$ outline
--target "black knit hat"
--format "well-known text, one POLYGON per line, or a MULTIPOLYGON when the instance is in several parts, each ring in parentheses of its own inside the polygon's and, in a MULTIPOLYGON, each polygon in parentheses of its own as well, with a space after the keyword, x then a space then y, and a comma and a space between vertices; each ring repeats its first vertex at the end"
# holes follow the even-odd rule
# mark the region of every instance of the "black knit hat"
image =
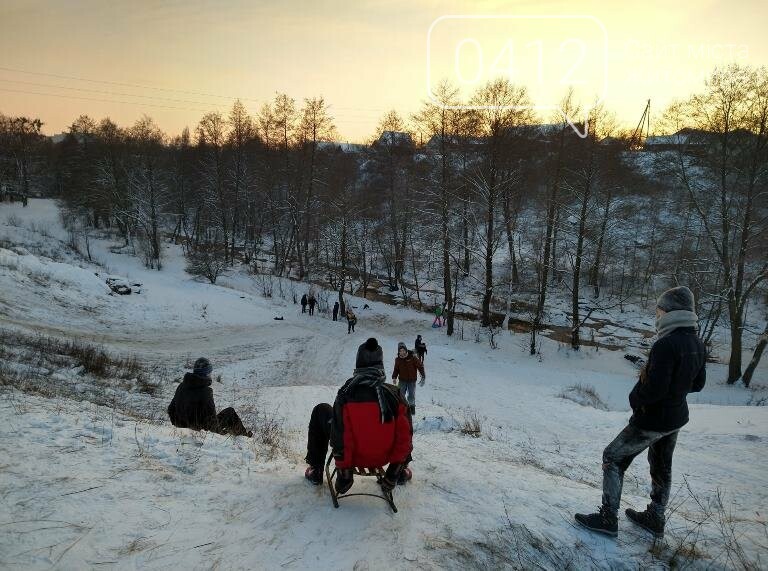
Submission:
POLYGON ((193 366, 193 374, 203 377, 209 377, 212 371, 212 366, 210 362, 207 358, 201 357, 196 360, 193 366))
POLYGON ((355 368, 373 367, 378 367, 383 368, 383 351, 375 338, 369 338, 367 341, 359 346, 357 354, 355 368))

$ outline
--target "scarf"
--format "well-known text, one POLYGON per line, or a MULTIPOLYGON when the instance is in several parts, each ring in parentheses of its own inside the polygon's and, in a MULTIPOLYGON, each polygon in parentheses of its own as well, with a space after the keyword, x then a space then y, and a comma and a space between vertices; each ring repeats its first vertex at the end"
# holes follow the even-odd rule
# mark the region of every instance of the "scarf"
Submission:
POLYGON ((374 366, 368 367, 358 368, 354 370, 353 377, 349 379, 339 391, 339 395, 346 394, 350 394, 358 387, 370 387, 375 389, 380 409, 381 423, 383 423, 394 418, 394 412, 388 404, 385 398, 383 385, 386 380, 386 375, 382 367, 374 366))
POLYGON ((685 327, 692 327, 698 330, 698 316, 693 312, 685 310, 675 310, 666 313, 656 320, 657 337, 661 338, 669 334, 675 329, 685 327))

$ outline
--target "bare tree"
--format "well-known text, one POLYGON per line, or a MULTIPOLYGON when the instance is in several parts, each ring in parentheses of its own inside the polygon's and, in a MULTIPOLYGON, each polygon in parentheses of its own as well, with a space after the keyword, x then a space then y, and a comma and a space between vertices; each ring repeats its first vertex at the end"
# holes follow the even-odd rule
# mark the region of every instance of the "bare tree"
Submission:
POLYGON ((724 69, 715 71, 707 83, 705 91, 667 110, 667 122, 678 123, 683 122, 694 128, 685 135, 685 144, 675 156, 675 170, 678 180, 686 190, 704 227, 707 239, 722 269, 731 333, 731 347, 727 383, 733 384, 742 377, 742 338, 745 308, 750 295, 759 284, 768 277, 768 262, 756 252, 761 235, 766 232, 765 202, 768 173, 768 72, 734 65, 724 69))
POLYGON ((515 135, 515 129, 532 123, 533 115, 529 108, 530 102, 525 88, 515 86, 505 79, 497 79, 489 82, 474 95, 471 101, 472 105, 478 108, 475 112, 479 136, 483 137, 483 160, 481 165, 470 177, 472 186, 481 200, 485 211, 483 255, 485 269, 484 292, 482 307, 481 322, 483 326, 490 326, 491 301, 494 294, 493 257, 498 245, 498 232, 496 226, 497 209, 501 198, 513 179, 510 173, 509 154, 509 147, 515 135))

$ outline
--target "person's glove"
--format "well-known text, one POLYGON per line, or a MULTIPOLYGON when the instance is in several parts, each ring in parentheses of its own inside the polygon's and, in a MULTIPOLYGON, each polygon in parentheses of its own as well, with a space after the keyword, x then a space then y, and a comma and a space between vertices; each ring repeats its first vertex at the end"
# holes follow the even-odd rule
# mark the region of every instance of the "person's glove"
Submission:
POLYGON ((422 376, 420 382, 419 381, 419 386, 424 386, 426 378, 425 376, 422 376))

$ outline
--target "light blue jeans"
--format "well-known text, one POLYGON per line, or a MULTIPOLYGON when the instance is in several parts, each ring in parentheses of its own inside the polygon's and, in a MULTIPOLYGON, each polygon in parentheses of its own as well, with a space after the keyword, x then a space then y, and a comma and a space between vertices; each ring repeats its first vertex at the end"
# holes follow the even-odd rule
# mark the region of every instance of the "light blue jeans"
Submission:
POLYGON ((408 403, 409 406, 415 406, 415 399, 416 381, 404 381, 400 380, 399 385, 401 393, 408 403))

